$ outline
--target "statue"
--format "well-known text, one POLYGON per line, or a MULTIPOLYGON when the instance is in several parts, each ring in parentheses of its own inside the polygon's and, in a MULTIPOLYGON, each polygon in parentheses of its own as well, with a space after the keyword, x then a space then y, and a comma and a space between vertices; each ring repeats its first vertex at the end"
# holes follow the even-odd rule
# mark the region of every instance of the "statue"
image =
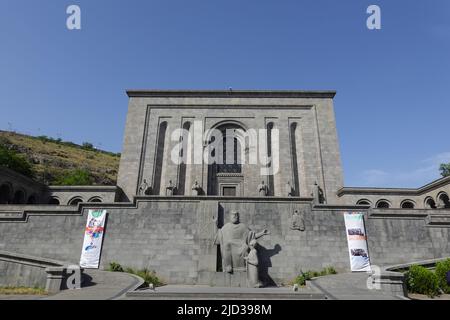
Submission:
POLYGON ((169 180, 169 184, 166 188, 166 196, 172 196, 174 193, 175 186, 173 185, 172 180, 169 180))
POLYGON ((259 183, 257 190, 258 189, 259 196, 264 197, 268 195, 268 187, 264 182, 263 180, 260 185, 259 183))
POLYGON ((291 229, 294 230, 304 231, 305 229, 304 218, 304 214, 299 212, 299 210, 294 210, 291 220, 291 229))
POLYGON ((146 195, 149 188, 149 184, 148 186, 147 182, 145 178, 139 187, 138 191, 138 195, 146 195))
POLYGON ((247 257, 244 257, 247 263, 247 277, 248 285, 249 287, 258 288, 262 286, 262 284, 259 279, 259 273, 258 271, 259 261, 256 248, 258 242, 254 239, 252 239, 249 244, 250 251, 249 252, 247 257))
POLYGON ((270 233, 267 229, 257 233, 251 230, 244 224, 239 221, 239 213, 236 211, 230 211, 230 222, 226 223, 222 228, 218 230, 215 241, 215 244, 220 244, 220 246, 222 257, 222 263, 223 271, 229 273, 233 273, 233 270, 245 271, 245 257, 248 255, 250 242, 270 233))
POLYGON ((198 183, 198 181, 195 181, 194 185, 192 186, 193 194, 196 195, 201 195, 202 193, 202 188, 198 183))
POLYGON ((290 181, 288 181, 286 185, 286 188, 287 196, 290 197, 293 195, 293 191, 292 187, 290 183, 290 181))
POLYGON ((319 186, 317 182, 315 182, 314 185, 313 193, 311 195, 314 199, 315 203, 322 204, 326 203, 325 196, 324 198, 324 193, 320 186, 319 186))

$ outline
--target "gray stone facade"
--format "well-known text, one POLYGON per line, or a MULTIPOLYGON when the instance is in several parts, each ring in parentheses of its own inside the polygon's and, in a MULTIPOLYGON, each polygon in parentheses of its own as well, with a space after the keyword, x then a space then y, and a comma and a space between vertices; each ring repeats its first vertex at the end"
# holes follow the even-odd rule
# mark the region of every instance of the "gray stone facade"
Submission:
MULTIPOLYGON (((244 129, 244 131, 266 129, 270 125, 279 131, 279 171, 274 175, 271 187, 273 196, 286 196, 285 185, 290 180, 298 197, 310 197, 315 181, 319 184, 332 203, 336 193, 343 185, 340 159, 333 106, 334 92, 274 91, 127 91, 130 98, 118 180, 118 184, 129 201, 136 192, 143 178, 152 182, 153 194, 164 195, 166 186, 170 179, 179 189, 183 189, 182 195, 192 195, 190 187, 197 179, 208 195, 220 195, 218 188, 221 178, 212 177, 205 162, 186 165, 181 178, 179 166, 171 161, 170 154, 179 140, 170 136, 174 129, 189 128, 194 140, 205 143, 205 132, 210 129, 227 127, 244 129), (195 121, 202 123, 202 128, 198 133, 192 128, 195 121)), ((223 174, 224 183, 237 185, 240 196, 258 196, 257 186, 263 180, 269 181, 269 177, 260 176, 260 165, 251 165, 246 162, 242 167, 241 176, 234 174, 234 179, 230 179, 230 175, 223 174)))
POLYGON ((347 211, 364 211, 371 264, 382 266, 450 256, 450 211, 448 197, 450 193, 450 177, 440 179, 418 189, 344 188, 333 106, 334 91, 152 91, 127 91, 130 98, 117 187, 46 187, 30 183, 26 190, 27 180, 6 171, 0 171, 0 187, 4 201, 0 208, 0 250, 61 260, 70 263, 79 263, 88 208, 104 208, 108 213, 101 262, 102 269, 113 261, 129 267, 153 269, 169 284, 205 284, 214 282, 221 267, 220 250, 214 242, 217 231, 224 225, 227 213, 233 210, 239 210, 241 221, 253 230, 269 229, 270 234, 257 241, 261 276, 266 284, 285 284, 303 271, 333 266, 339 271, 349 271, 349 255, 343 213, 347 211), (266 164, 248 162, 254 146, 232 136, 227 134, 218 142, 208 129, 240 131, 265 130, 258 138, 265 154, 274 161, 276 133, 279 132, 279 170, 273 175, 260 175, 266 164), (225 140, 233 142, 233 164, 209 163, 202 153, 216 142, 216 152, 220 154, 227 148, 225 140), (37 204, 11 203, 13 190, 24 188, 25 194, 40 194, 37 204), (200 145, 200 163, 185 160, 194 155, 198 141, 200 145), (259 193, 263 180, 268 187, 268 192, 259 193), (178 163, 173 162, 173 154, 185 161, 178 163), (299 213, 294 224, 292 215, 296 209, 299 213), (201 188, 192 189, 196 180, 201 188), (247 159, 242 163, 235 163, 235 159, 247 159))

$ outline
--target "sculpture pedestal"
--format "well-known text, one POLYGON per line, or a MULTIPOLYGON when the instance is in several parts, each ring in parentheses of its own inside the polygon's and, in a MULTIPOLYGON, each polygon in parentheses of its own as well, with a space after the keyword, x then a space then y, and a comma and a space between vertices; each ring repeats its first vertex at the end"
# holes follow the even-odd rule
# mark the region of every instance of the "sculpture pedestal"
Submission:
POLYGON ((241 287, 248 288, 247 279, 247 273, 243 271, 235 271, 231 274, 229 273, 221 272, 201 271, 198 275, 198 284, 203 285, 207 285, 217 287, 241 287))

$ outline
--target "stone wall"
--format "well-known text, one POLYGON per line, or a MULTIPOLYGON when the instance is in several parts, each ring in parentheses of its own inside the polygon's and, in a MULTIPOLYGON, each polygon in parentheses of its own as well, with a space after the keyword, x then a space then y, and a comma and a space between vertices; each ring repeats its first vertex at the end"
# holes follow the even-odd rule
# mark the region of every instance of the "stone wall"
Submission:
MULTIPOLYGON (((234 198, 226 199, 218 197, 148 197, 137 197, 136 204, 81 204, 79 213, 75 208, 71 210, 60 207, 58 212, 37 211, 25 212, 23 220, 0 219, 0 250, 29 254, 76 263, 79 259, 88 208, 105 208, 109 212, 102 253, 101 268, 113 261, 129 267, 154 269, 168 283, 197 283, 200 271, 215 272, 217 268, 217 248, 213 243, 217 227, 227 221, 226 214, 235 208, 241 212, 241 221, 254 230, 269 229, 271 234, 260 239, 261 267, 276 283, 287 282, 293 278, 302 270, 312 269, 317 270, 327 266, 332 266, 341 271, 349 271, 349 260, 343 215, 343 211, 357 209, 352 207, 311 206, 310 200, 293 198, 234 198), (305 212, 305 231, 292 230, 290 226, 293 209, 299 209, 305 212)), ((436 258, 450 255, 450 210, 441 210, 439 216, 433 210, 413 210, 371 209, 366 215, 366 226, 369 239, 369 252, 373 264, 382 265, 436 258)))

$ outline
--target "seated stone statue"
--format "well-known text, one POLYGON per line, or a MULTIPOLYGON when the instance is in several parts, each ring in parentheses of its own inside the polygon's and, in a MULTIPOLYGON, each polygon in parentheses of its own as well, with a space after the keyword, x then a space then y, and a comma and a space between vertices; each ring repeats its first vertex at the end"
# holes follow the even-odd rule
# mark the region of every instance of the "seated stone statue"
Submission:
POLYGON ((290 183, 290 181, 288 181, 286 185, 286 192, 288 197, 294 196, 293 195, 293 189, 290 183))
POLYGON ((146 195, 149 188, 149 186, 145 178, 139 187, 138 191, 138 195, 146 195))
POLYGON ((169 184, 166 188, 166 196, 172 196, 174 193, 175 186, 173 185, 172 180, 169 180, 169 184))
POLYGON ((313 188, 313 193, 311 194, 314 199, 315 203, 320 204, 325 204, 326 202, 326 201, 323 190, 318 184, 319 183, 315 182, 313 188))
POLYGON ((245 224, 241 223, 239 219, 239 213, 236 211, 230 211, 230 222, 226 223, 221 229, 219 229, 215 240, 215 244, 220 244, 220 246, 222 257, 223 272, 233 273, 233 270, 240 271, 246 271, 245 258, 248 254, 250 241, 255 240, 270 233, 267 229, 257 233, 248 228, 245 224))
POLYGON ((263 180, 260 185, 259 183, 257 190, 258 189, 259 196, 260 196, 264 197, 268 195, 268 187, 263 180))
POLYGON ((299 210, 294 210, 291 220, 291 229, 294 230, 304 231, 305 229, 305 225, 304 221, 303 212, 301 213, 300 214, 299 210))
POLYGON ((197 182, 196 180, 193 186, 192 185, 193 195, 201 195, 202 193, 202 187, 198 184, 198 180, 197 182))

